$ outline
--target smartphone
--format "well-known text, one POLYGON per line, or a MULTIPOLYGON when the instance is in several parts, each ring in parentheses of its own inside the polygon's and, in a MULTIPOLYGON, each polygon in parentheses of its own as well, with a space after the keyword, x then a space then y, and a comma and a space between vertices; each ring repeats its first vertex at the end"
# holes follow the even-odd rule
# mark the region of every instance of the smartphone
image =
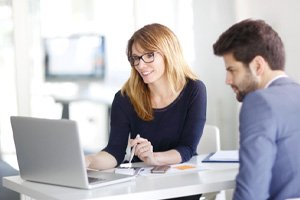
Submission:
POLYGON ((169 165, 164 165, 160 166, 155 166, 155 167, 151 169, 151 173, 166 173, 167 170, 171 168, 170 167, 169 165))

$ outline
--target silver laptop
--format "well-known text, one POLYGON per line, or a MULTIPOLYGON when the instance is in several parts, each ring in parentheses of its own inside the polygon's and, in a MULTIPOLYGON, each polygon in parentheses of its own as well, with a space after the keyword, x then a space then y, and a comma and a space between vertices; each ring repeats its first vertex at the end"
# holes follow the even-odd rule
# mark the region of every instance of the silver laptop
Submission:
POLYGON ((131 175, 117 174, 113 172, 107 172, 91 171, 87 172, 85 165, 85 161, 82 147, 80 141, 76 122, 71 120, 63 120, 34 118, 17 116, 11 116, 11 122, 21 178, 25 180, 71 187, 88 189, 128 181, 133 179, 136 177, 131 175))

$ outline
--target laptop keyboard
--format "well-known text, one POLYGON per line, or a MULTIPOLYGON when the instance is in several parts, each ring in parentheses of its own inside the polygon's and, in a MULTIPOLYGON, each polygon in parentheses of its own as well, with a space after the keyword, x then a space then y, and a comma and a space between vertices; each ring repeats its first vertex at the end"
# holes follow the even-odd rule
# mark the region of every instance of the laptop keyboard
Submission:
POLYGON ((96 183, 103 182, 107 179, 102 178, 88 177, 88 182, 91 184, 96 183))

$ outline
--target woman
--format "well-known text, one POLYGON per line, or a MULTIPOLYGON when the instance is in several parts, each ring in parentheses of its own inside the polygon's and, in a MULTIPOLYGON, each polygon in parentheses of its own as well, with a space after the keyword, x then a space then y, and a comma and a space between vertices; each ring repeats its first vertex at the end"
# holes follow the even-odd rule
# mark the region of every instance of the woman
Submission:
POLYGON ((149 165, 160 165, 181 163, 189 160, 192 156, 196 154, 196 149, 201 136, 206 119, 206 89, 204 85, 191 70, 185 60, 178 40, 174 33, 168 28, 160 24, 151 24, 145 26, 134 33, 128 42, 127 51, 128 60, 132 68, 130 77, 121 90, 117 92, 112 103, 111 118, 111 128, 109 141, 107 146, 100 152, 94 155, 90 155, 86 156, 87 167, 99 170, 113 168, 122 163, 124 159, 129 136, 131 137, 130 146, 136 145, 133 162, 144 162, 149 165), (139 134, 140 137, 135 137, 139 134))

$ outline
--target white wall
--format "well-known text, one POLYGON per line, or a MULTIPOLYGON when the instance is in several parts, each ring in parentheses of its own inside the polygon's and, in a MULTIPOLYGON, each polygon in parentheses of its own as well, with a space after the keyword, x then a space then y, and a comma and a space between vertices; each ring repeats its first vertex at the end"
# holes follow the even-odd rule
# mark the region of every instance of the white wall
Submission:
POLYGON ((242 4, 240 1, 237 5, 237 16, 238 20, 245 19, 245 18, 262 19, 271 25, 278 32, 282 39, 285 45, 286 53, 286 71, 289 76, 300 82, 300 67, 298 67, 300 60, 299 51, 300 53, 300 19, 300 1, 296 0, 288 0, 284 1, 278 0, 272 0, 272 2, 265 0, 244 0, 242 4))
POLYGON ((238 105, 235 100, 235 96, 229 87, 225 85, 225 69, 221 58, 214 56, 212 48, 212 44, 216 41, 219 35, 230 25, 235 22, 235 7, 232 0, 224 0, 220 1, 216 0, 194 0, 194 16, 195 50, 196 58, 193 65, 196 71, 207 86, 208 101, 207 114, 207 123, 216 125, 220 128, 221 138, 221 149, 233 149, 237 148, 237 109, 238 105))

